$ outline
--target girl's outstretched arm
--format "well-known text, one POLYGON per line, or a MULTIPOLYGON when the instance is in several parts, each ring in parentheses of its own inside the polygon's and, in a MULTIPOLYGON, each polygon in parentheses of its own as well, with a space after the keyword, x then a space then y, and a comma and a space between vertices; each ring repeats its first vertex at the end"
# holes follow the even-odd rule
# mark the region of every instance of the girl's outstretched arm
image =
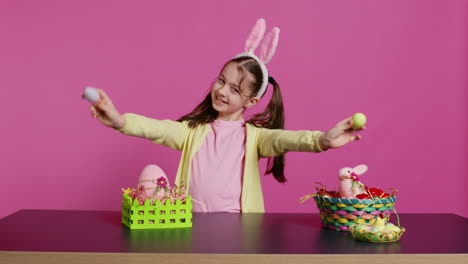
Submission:
POLYGON ((289 151, 312 152, 320 152, 324 150, 319 147, 319 137, 324 133, 320 131, 307 131, 305 130, 295 131, 279 129, 274 129, 260 128, 258 131, 257 143, 258 141, 258 150, 260 157, 276 157, 284 154, 289 151))
MULTIPOLYGON (((353 121, 351 117, 345 119, 340 122, 334 127, 321 135, 320 134, 319 141, 319 145, 322 150, 326 150, 332 148, 338 148, 343 146, 353 141, 361 139, 361 135, 354 135, 358 130, 353 129, 353 121)), ((365 127, 361 128, 365 130, 365 127)))
POLYGON ((279 129, 269 129, 263 128, 259 129, 258 140, 258 150, 261 157, 275 157, 283 154, 289 151, 314 152, 320 152, 332 148, 338 148, 350 142, 361 139, 361 135, 354 135, 357 130, 352 129, 352 118, 347 118, 340 122, 334 127, 325 133, 320 131, 308 131, 304 130, 298 131, 294 131, 279 129))
POLYGON ((187 134, 188 130, 187 122, 180 122, 169 120, 158 120, 134 114, 128 113, 121 115, 114 106, 111 100, 103 90, 94 88, 99 92, 100 99, 91 106, 91 113, 93 117, 98 119, 103 124, 106 126, 111 127, 115 130, 124 134, 149 139, 154 143, 166 146, 177 150, 181 150, 185 141, 185 135, 187 134))
POLYGON ((125 125, 126 121, 124 117, 120 114, 114 106, 111 100, 103 90, 95 88, 98 92, 100 96, 100 99, 94 103, 91 107, 91 113, 93 117, 99 120, 102 124, 106 126, 111 127, 117 130, 122 129, 125 125))
POLYGON ((151 140, 154 143, 169 147, 173 149, 180 150, 183 148, 187 133, 189 132, 188 122, 181 122, 165 119, 167 120, 159 120, 131 113, 127 113, 122 116, 125 118, 126 122, 125 126, 121 129, 116 131, 126 135, 139 137, 151 140))

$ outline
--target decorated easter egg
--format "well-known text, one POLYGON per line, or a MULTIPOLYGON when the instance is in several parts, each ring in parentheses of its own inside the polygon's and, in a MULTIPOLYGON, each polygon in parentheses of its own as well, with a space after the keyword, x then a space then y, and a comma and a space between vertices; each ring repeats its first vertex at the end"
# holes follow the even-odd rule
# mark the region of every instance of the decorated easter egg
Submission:
POLYGON ((145 167, 142 171, 138 179, 137 187, 143 186, 147 195, 149 196, 153 195, 156 191, 161 190, 161 196, 163 191, 165 193, 165 189, 170 187, 170 185, 167 177, 163 170, 157 165, 152 164, 145 167))
POLYGON ((91 87, 86 87, 84 91, 84 96, 89 102, 94 103, 99 100, 100 96, 98 91, 95 89, 91 87))
POLYGON ((363 128, 366 123, 367 119, 365 115, 361 113, 357 113, 352 116, 353 124, 352 128, 356 130, 359 129, 363 128))

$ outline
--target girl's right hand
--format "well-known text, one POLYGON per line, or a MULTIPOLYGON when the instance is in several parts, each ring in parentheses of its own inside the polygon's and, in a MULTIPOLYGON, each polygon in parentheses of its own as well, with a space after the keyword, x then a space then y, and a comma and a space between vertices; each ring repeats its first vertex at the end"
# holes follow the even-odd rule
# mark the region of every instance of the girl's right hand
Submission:
POLYGON ((94 118, 96 118, 104 125, 118 130, 123 128, 125 126, 126 120, 121 114, 117 111, 112 102, 105 92, 101 89, 95 88, 98 92, 100 96, 100 99, 91 105, 91 113, 94 118))

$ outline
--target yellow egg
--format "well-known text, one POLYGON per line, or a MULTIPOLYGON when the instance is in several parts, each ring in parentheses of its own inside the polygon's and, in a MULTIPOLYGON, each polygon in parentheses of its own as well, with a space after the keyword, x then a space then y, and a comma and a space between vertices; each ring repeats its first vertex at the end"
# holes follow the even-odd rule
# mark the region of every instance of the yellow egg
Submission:
POLYGON ((385 226, 385 230, 386 229, 390 231, 400 232, 402 230, 397 226, 393 225, 395 224, 389 223, 385 226))
POLYGON ((366 123, 367 119, 365 115, 361 113, 355 113, 352 118, 353 122, 353 126, 352 128, 356 130, 359 129, 363 128, 366 123))

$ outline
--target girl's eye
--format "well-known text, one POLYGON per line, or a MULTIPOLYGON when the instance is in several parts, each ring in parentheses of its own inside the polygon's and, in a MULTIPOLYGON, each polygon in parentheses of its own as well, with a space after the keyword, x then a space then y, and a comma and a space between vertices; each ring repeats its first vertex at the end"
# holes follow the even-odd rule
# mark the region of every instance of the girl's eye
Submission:
POLYGON ((224 80, 220 78, 218 80, 219 83, 224 84, 224 80))
POLYGON ((238 93, 239 93, 239 90, 237 88, 233 87, 231 88, 233 92, 238 93))

